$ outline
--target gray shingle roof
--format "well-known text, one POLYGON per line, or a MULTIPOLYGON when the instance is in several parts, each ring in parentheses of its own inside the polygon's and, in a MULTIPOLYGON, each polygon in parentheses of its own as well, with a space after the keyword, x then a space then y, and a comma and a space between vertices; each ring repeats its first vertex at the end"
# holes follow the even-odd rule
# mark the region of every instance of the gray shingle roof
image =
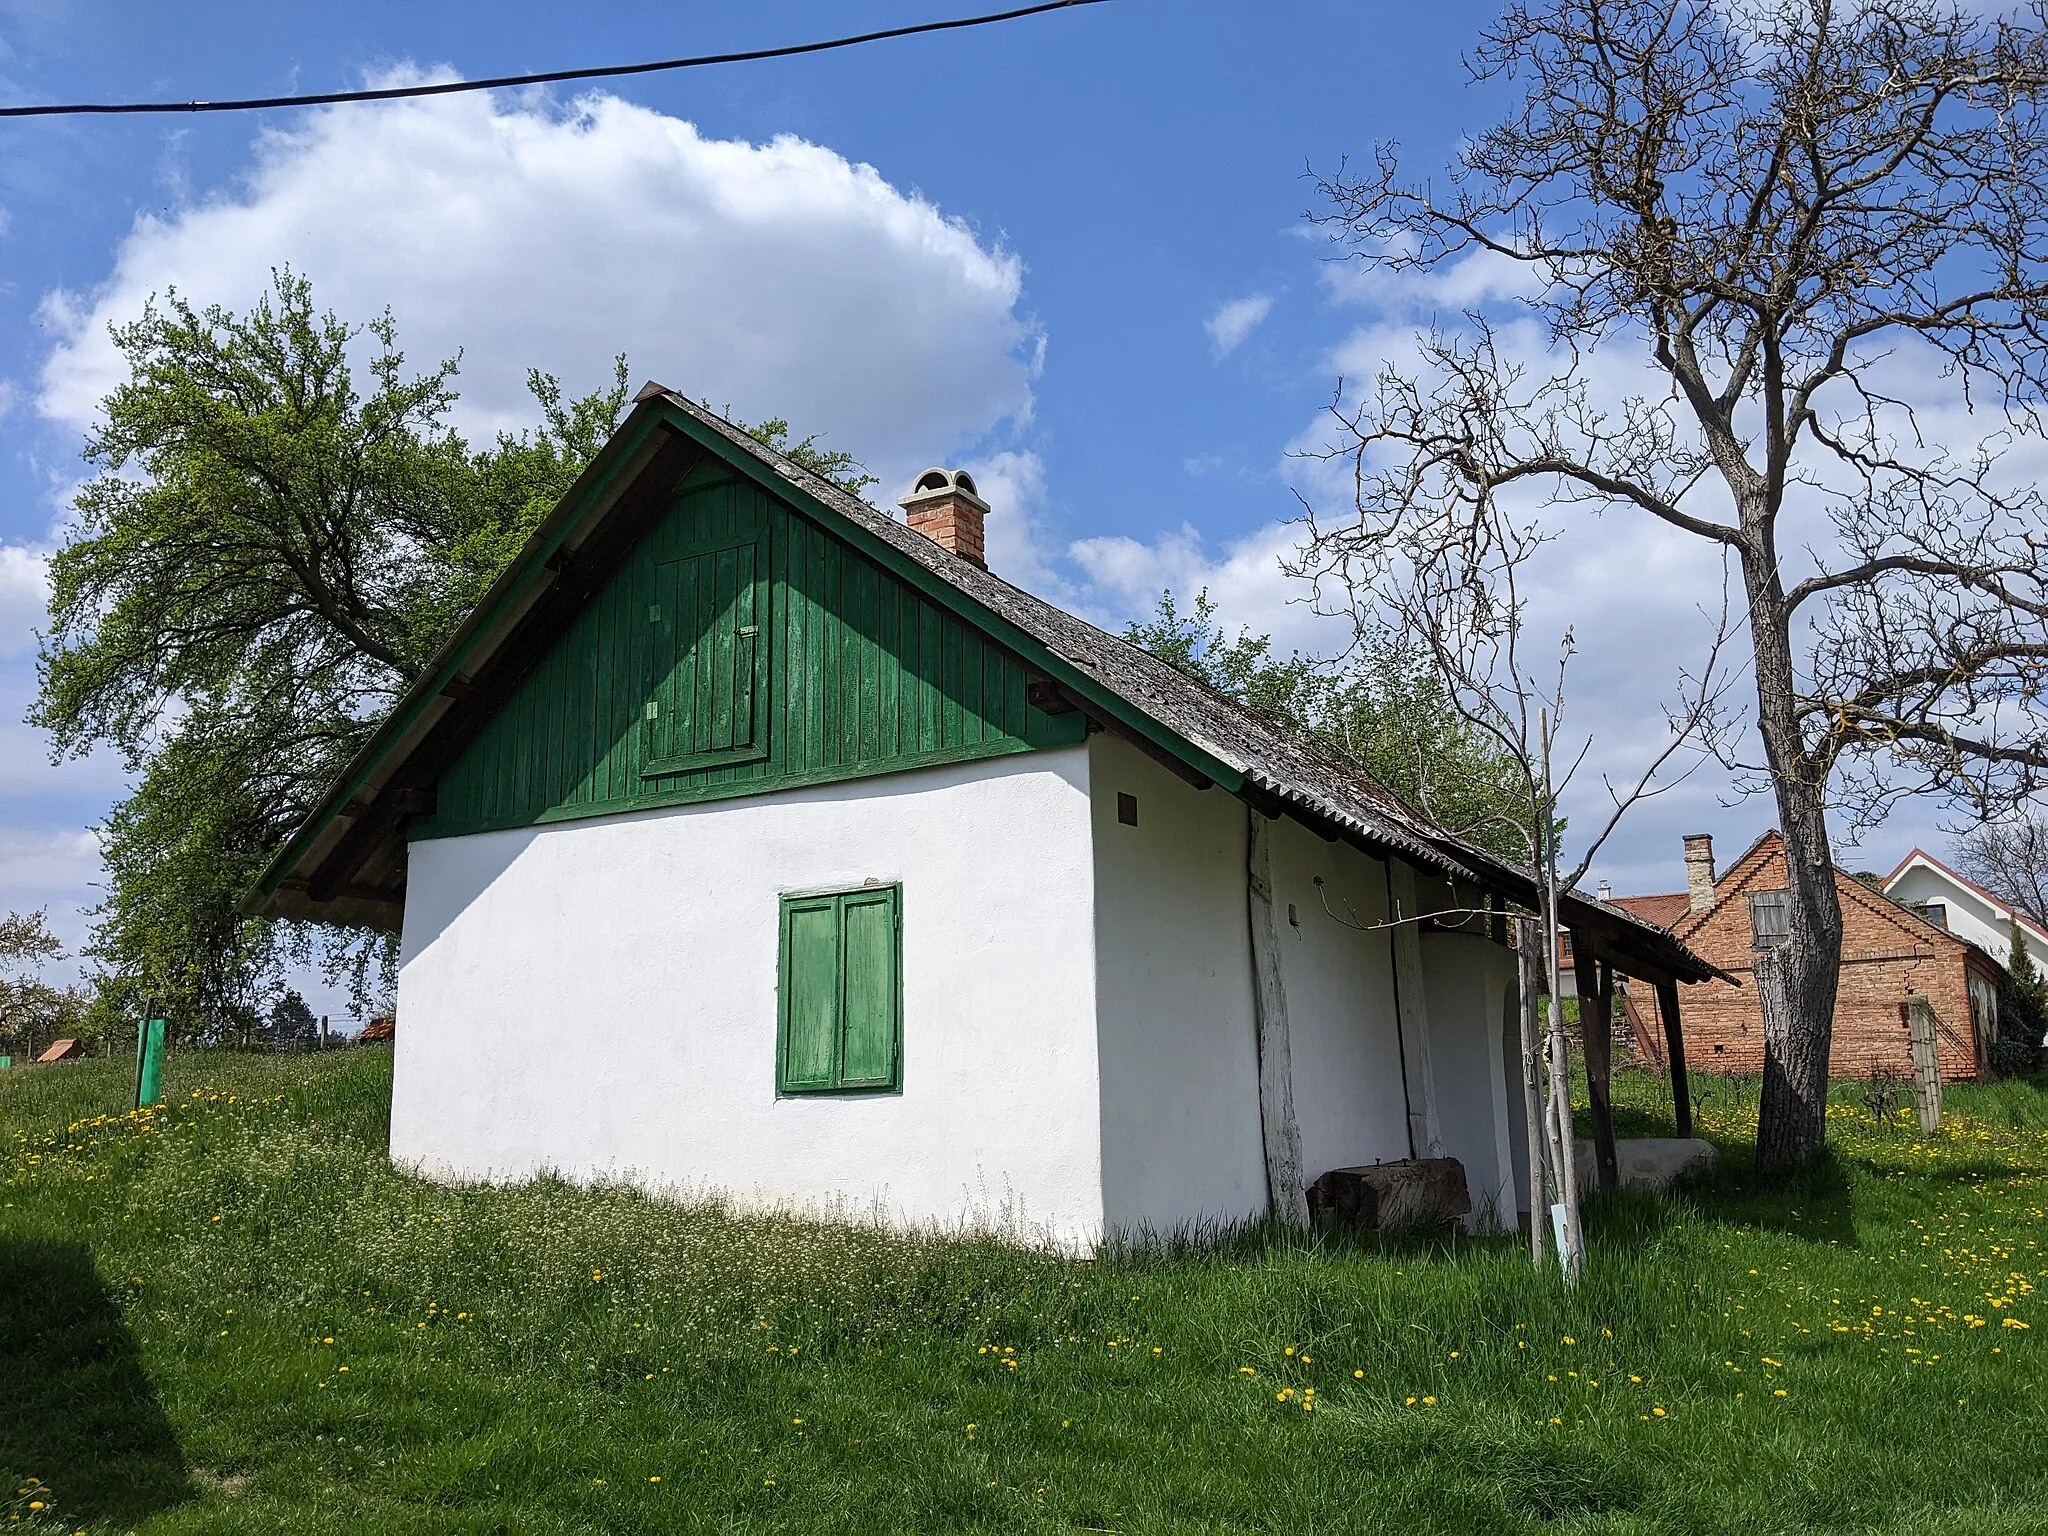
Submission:
MULTIPOLYGON (((320 806, 279 853, 242 905, 247 912, 394 927, 405 880, 402 816, 379 801, 420 791, 410 780, 429 775, 435 738, 477 704, 464 696, 508 649, 534 609, 533 578, 574 543, 581 491, 617 470, 623 448, 650 411, 674 411, 700 435, 718 439, 727 457, 773 474, 812 505, 843 520, 967 600, 965 604, 1047 652, 1074 675, 1066 680, 1147 727, 1151 739, 1192 773, 1216 780, 1270 814, 1288 813, 1323 832, 1378 853, 1390 853, 1443 877, 1533 905, 1531 874, 1441 829, 1359 774, 1133 645, 967 561, 697 404, 656 384, 641 390, 632 416, 351 762, 320 806), (365 840, 347 830, 357 817, 378 836, 365 840), (407 762, 424 749, 428 768, 407 762)), ((1695 981, 1719 974, 1661 929, 1576 891, 1565 902, 1564 920, 1626 972, 1695 981)))
MULTIPOLYGON (((650 384, 638 398, 660 398, 773 468, 776 473, 998 616, 1029 634, 1122 700, 1237 773, 1279 805, 1381 851, 1393 852, 1442 875, 1530 903, 1535 895, 1533 874, 1430 823, 1389 793, 1159 658, 951 553, 897 520, 677 394, 650 384)), ((1599 933, 1624 968, 1631 959, 1693 981, 1720 974, 1654 925, 1613 904, 1574 890, 1566 899, 1565 922, 1599 933)))

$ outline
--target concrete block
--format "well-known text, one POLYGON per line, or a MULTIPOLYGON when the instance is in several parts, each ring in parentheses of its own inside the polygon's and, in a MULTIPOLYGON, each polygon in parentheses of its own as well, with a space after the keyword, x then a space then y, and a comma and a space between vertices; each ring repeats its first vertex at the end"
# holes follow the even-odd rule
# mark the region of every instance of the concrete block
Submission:
MULTIPOLYGON (((1641 1191, 1666 1190, 1681 1177, 1711 1169, 1718 1160, 1718 1150, 1712 1143, 1700 1138, 1635 1138, 1616 1141, 1618 1169, 1622 1188, 1641 1191)), ((1596 1170, 1594 1143, 1586 1138, 1576 1141, 1576 1171, 1582 1193, 1595 1188, 1596 1170)))

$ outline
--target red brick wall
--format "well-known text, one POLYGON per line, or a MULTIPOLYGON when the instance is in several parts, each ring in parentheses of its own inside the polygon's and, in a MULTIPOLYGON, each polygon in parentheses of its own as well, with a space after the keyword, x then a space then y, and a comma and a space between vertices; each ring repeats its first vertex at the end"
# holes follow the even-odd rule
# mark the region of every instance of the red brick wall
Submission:
MULTIPOLYGON (((1830 1062, 1832 1076, 1912 1075, 1909 1037, 1902 1006, 1910 995, 1926 995, 1934 1010, 1943 1079, 1974 1079, 1984 1072, 1983 1050, 1972 1023, 1967 975, 1975 961, 1968 946, 1904 913, 1877 894, 1838 873, 1837 884, 1844 916, 1844 941, 1830 1062)), ((1747 894, 1786 887, 1782 846, 1771 837, 1743 858, 1717 882, 1718 903, 1711 911, 1682 919, 1672 931, 1698 955, 1740 979, 1740 988, 1716 981, 1678 988, 1688 1067, 1711 1072, 1759 1074, 1763 1063, 1762 1019, 1754 987, 1754 949, 1747 894)), ((1630 998, 1653 1038, 1659 1017, 1653 989, 1637 983, 1630 998)))

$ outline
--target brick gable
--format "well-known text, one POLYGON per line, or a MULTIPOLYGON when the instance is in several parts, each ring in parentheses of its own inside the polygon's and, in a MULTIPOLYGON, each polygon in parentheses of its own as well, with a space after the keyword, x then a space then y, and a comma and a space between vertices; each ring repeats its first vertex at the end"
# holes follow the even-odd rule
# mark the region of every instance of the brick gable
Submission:
MULTIPOLYGON (((1910 1076, 1912 1070, 1904 1008, 1909 996, 1926 996, 1934 1010, 1943 1078, 1968 1079, 1983 1076, 1988 1048, 1972 1016, 1970 977, 1997 982, 1998 967, 1972 946, 1875 893, 1837 869, 1835 879, 1844 919, 1843 953, 1830 1062, 1830 1074, 1843 1077, 1910 1076)), ((1754 984, 1756 958, 1749 900, 1752 893, 1784 889, 1788 883, 1782 839, 1773 831, 1756 840, 1716 881, 1714 905, 1701 912, 1686 911, 1672 926, 1673 934, 1707 961, 1739 979, 1740 987, 1713 981, 1681 989, 1680 1004, 1688 1066, 1701 1071, 1760 1074, 1763 1062, 1762 1019, 1754 984)), ((1647 988, 1636 988, 1630 1003, 1642 1022, 1636 1036, 1648 1048, 1662 1041, 1656 1002, 1647 988)))

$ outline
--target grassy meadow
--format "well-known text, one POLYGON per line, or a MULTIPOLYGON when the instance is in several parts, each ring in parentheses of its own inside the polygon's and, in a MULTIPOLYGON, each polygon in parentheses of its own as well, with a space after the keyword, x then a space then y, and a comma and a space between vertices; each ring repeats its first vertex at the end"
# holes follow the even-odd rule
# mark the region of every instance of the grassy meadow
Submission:
MULTIPOLYGON (((1923 1142, 1905 1110, 1844 1084, 1832 1113, 1833 1157, 1791 1192, 1761 1195, 1743 1176, 1754 1089, 1715 1084, 1702 1127, 1734 1150, 1718 1179, 1666 1201, 1616 1197, 1593 1206, 1590 1276, 1569 1296, 1509 1239, 1395 1242, 1250 1230, 1206 1247, 1062 1260, 981 1241, 909 1237, 653 1202, 621 1189, 446 1189, 395 1174, 383 1160, 390 1053, 371 1048, 323 1057, 174 1053, 161 1109, 124 1113, 132 1066, 119 1060, 0 1074, 0 1509, 10 1529, 68 1532, 1096 1531, 2048 1532, 2048 1324, 2037 1289, 2048 1272, 2048 1095, 2022 1084, 1953 1090, 1943 1131, 1923 1142)), ((1617 1085, 1623 1134, 1669 1132, 1659 1080, 1625 1073, 1617 1085)))

